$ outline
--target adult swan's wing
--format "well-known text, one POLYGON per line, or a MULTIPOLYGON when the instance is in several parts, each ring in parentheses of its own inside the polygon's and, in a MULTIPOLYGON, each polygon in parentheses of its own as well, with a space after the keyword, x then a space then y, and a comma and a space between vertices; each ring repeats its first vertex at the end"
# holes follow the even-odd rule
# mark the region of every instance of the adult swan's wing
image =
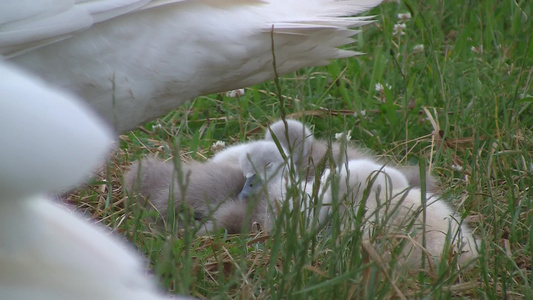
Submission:
POLYGON ((104 1, 86 0, 69 1, 59 0, 4 0, 0 5, 0 55, 11 57, 45 45, 57 42, 72 36, 78 31, 88 28, 96 23, 104 21, 135 10, 147 4, 150 0, 108 0, 104 1))
MULTIPOLYGON (((336 48, 352 41, 351 36, 358 32, 348 29, 370 23, 369 17, 350 17, 379 4, 382 0, 348 0, 344 1, 326 0, 226 0, 152 1, 145 4, 138 1, 102 1, 91 0, 74 4, 64 12, 81 10, 80 18, 66 21, 69 26, 67 32, 58 29, 38 34, 34 44, 26 31, 29 16, 17 13, 24 20, 11 20, 0 27, 10 38, 0 37, 0 50, 17 64, 38 74, 54 85, 76 93, 88 102, 120 132, 132 129, 137 125, 161 115, 198 96, 252 85, 274 77, 271 46, 274 41, 278 74, 283 74, 307 66, 326 64, 328 59, 348 57, 358 53, 336 48), (20 41, 23 47, 14 43, 18 25, 23 26, 25 38, 20 41), (24 52, 26 46, 33 48, 24 52)), ((53 15, 62 16, 60 12, 48 9, 41 23, 56 25, 53 15)), ((17 10, 18 1, 10 0, 10 10, 17 10)), ((48 0, 52 9, 54 0, 48 0)))

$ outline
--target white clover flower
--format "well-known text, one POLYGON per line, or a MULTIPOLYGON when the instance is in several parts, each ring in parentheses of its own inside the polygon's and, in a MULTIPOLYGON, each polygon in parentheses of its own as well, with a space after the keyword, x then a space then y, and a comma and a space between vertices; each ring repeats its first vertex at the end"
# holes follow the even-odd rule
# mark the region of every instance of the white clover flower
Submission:
POLYGON ((402 23, 398 23, 394 25, 393 30, 393 35, 396 36, 404 36, 405 34, 404 29, 406 29, 406 24, 402 23))
POLYGON ((355 116, 353 117, 365 117, 366 115, 366 110, 362 110, 358 112, 356 110, 353 115, 355 116))
POLYGON ((213 152, 217 152, 223 149, 226 145, 224 141, 216 141, 211 147, 211 148, 213 152))
POLYGON ((473 46, 471 47, 471 51, 472 51, 479 54, 482 53, 483 53, 483 46, 481 45, 477 47, 473 46))
POLYGON ((455 164, 453 164, 450 166, 452 170, 459 171, 463 171, 463 167, 459 165, 455 164))
POLYGON ((413 48, 413 53, 419 53, 424 51, 424 45, 422 44, 417 44, 419 45, 415 45, 413 48))
POLYGON ((384 93, 385 89, 386 88, 390 90, 391 88, 392 87, 388 84, 382 85, 384 84, 378 83, 376 83, 375 86, 375 91, 379 93, 384 93))
POLYGON ((237 90, 233 90, 226 92, 226 96, 229 97, 236 98, 244 95, 245 93, 244 89, 235 89, 237 90))
POLYGON ((384 92, 384 86, 380 83, 376 83, 375 86, 375 91, 380 93, 384 92))
POLYGON ((407 13, 401 13, 397 15, 398 19, 400 19, 404 21, 411 19, 411 15, 408 11, 407 13))
POLYGON ((335 138, 337 141, 341 141, 345 138, 347 141, 351 140, 351 131, 350 129, 347 133, 341 132, 342 133, 337 133, 335 134, 335 138))

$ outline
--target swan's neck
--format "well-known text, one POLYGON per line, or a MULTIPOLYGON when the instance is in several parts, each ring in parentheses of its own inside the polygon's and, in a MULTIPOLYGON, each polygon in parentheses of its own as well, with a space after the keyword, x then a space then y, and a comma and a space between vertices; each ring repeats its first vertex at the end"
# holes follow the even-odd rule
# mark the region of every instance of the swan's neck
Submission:
POLYGON ((26 247, 39 236, 40 232, 39 221, 39 216, 35 213, 33 205, 37 202, 43 201, 42 197, 28 197, 30 198, 12 199, 7 200, 4 198, 0 200, 0 252, 15 252, 26 247))

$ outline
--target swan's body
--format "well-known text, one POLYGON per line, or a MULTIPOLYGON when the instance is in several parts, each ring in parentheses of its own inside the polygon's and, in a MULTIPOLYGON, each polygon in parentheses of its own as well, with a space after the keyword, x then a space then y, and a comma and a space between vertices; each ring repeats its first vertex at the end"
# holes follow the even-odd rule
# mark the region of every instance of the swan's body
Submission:
MULTIPOLYGON (((299 121, 287 119, 286 123, 282 120, 276 122, 270 125, 265 134, 265 140, 273 141, 272 135, 276 136, 282 146, 292 150, 293 155, 296 159, 297 164, 308 180, 316 176, 316 167, 323 161, 326 167, 330 167, 326 160, 331 157, 334 165, 340 166, 347 161, 364 159, 368 160, 372 160, 382 165, 387 164, 376 157, 370 150, 354 146, 349 143, 345 145, 341 142, 334 141, 330 143, 320 140, 314 138, 309 128, 299 121)), ((418 167, 414 166, 394 166, 394 168, 402 173, 408 181, 410 186, 419 187, 421 186, 420 172, 418 167)), ((437 180, 426 171, 426 178, 425 183, 428 191, 435 191, 437 187, 437 180)))
POLYGON ((101 121, 74 97, 50 88, 41 81, 4 63, 0 63, 0 138, 3 142, 0 152, 0 294, 3 299, 88 299, 165 299, 157 291, 155 284, 146 274, 142 261, 134 250, 124 242, 100 226, 88 222, 81 216, 52 201, 43 195, 70 188, 82 181, 94 168, 104 160, 112 142, 110 131, 101 125, 101 121))
POLYGON ((286 74, 302 67, 327 64, 327 60, 352 56, 358 53, 336 48, 352 41, 350 37, 358 32, 348 29, 370 23, 370 19, 350 17, 379 4, 381 0, 268 0, 264 1, 204 0, 115 0, 99 1, 93 0, 68 2, 57 0, 23 1, 9 0, 0 4, 0 55, 4 55, 17 64, 41 76, 53 85, 73 92, 89 103, 120 133, 161 115, 198 96, 249 86, 274 77, 272 45, 273 40, 277 74, 286 74))

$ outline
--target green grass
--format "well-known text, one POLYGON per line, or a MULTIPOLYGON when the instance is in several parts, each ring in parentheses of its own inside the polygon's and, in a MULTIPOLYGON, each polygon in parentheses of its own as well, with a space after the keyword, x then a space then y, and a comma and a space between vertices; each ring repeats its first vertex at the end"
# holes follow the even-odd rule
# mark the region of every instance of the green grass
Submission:
MULTIPOLYGON (((262 138, 264 127, 280 117, 282 108, 273 81, 246 89, 246 94, 239 99, 216 95, 199 98, 162 118, 121 137, 120 147, 97 182, 70 197, 80 208, 127 237, 148 257, 164 288, 173 292, 202 298, 279 299, 397 299, 400 290, 407 298, 441 299, 459 298, 510 299, 533 299, 533 279, 531 259, 533 255, 533 109, 533 3, 527 0, 505 1, 486 0, 454 1, 427 0, 383 4, 371 12, 379 19, 354 40, 353 48, 367 54, 347 60, 333 61, 329 66, 305 69, 279 79, 285 112, 311 126, 316 136, 330 140, 335 133, 350 130, 354 143, 371 149, 377 154, 405 164, 425 163, 440 180, 440 192, 466 217, 480 241, 480 258, 468 270, 458 270, 443 263, 432 273, 409 274, 394 262, 380 264, 381 249, 390 249, 388 240, 365 242, 360 231, 343 232, 333 225, 331 235, 323 235, 304 227, 296 214, 288 211, 269 235, 195 237, 191 232, 169 227, 168 232, 160 232, 147 225, 139 211, 124 209, 125 196, 121 186, 122 172, 129 163, 149 153, 168 158, 177 145, 181 159, 204 160, 212 155, 211 144, 220 140, 229 144, 262 138), (412 18, 405 21, 404 36, 393 35, 394 25, 399 22, 397 13, 411 12, 412 18), (382 93, 375 90, 377 82, 386 86, 382 93), (424 44, 423 51, 414 52, 414 46, 424 44)), ((355 218, 355 225, 363 221, 355 218)))

